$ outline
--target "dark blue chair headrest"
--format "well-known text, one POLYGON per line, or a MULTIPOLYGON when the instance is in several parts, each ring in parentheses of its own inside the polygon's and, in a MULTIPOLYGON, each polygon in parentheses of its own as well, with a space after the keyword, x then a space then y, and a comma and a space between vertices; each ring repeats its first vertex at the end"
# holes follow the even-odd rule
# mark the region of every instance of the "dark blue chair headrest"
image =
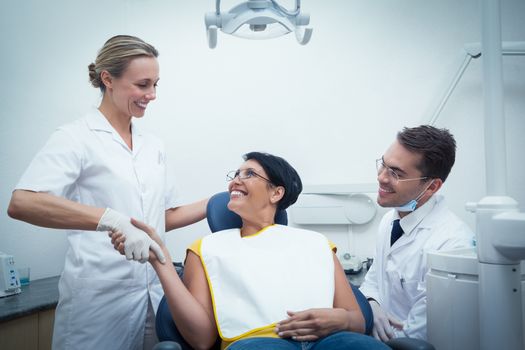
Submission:
MULTIPOLYGON (((242 228, 242 220, 238 215, 227 208, 227 205, 230 199, 230 195, 229 192, 221 192, 212 196, 209 200, 207 206, 207 220, 211 231, 216 232, 228 229, 237 228, 242 228)), ((286 210, 277 210, 275 217, 275 224, 287 225, 288 222, 286 210)))

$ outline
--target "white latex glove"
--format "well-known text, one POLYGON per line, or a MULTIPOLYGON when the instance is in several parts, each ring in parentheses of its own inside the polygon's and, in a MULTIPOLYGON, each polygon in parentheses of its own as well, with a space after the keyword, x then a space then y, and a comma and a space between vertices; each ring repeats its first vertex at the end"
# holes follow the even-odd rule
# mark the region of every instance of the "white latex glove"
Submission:
POLYGON ((396 319, 382 309, 378 302, 371 300, 370 305, 372 309, 374 321, 374 325, 372 333, 375 338, 384 342, 394 338, 394 331, 393 327, 398 329, 402 329, 403 323, 396 319))
POLYGON ((154 252, 161 263, 165 263, 165 257, 160 247, 148 234, 131 224, 130 218, 110 208, 107 208, 99 221, 97 228, 97 231, 121 231, 125 236, 124 249, 127 260, 135 260, 144 263, 149 260, 149 252, 150 248, 154 252))

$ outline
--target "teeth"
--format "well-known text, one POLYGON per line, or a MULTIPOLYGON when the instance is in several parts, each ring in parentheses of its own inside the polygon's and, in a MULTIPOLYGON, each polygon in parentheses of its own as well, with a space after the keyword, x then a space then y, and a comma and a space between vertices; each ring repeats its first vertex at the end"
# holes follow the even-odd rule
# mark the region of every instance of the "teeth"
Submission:
POLYGON ((147 107, 147 103, 136 102, 137 105, 142 108, 146 108, 147 107))
POLYGON ((231 192, 230 195, 232 197, 242 197, 245 195, 240 191, 235 190, 231 192))
POLYGON ((392 190, 388 190, 381 187, 379 187, 379 190, 383 192, 392 193, 393 191, 392 190))

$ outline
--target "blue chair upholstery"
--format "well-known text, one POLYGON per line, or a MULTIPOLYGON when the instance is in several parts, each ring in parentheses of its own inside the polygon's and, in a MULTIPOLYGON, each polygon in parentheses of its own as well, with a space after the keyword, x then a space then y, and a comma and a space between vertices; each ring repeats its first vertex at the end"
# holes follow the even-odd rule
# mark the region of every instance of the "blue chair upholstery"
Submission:
MULTIPOLYGON (((170 341, 175 342, 179 344, 183 350, 192 350, 191 346, 187 343, 179 332, 174 322, 169 309, 165 296, 163 296, 158 307, 156 317, 156 331, 159 341, 163 342, 170 341)), ((181 279, 183 275, 183 269, 175 265, 175 267, 181 279)))
MULTIPOLYGON (((230 211, 227 207, 229 200, 229 192, 221 192, 211 197, 207 206, 207 219, 211 232, 217 232, 223 230, 242 226, 242 220, 238 215, 230 211)), ((163 297, 158 307, 156 318, 156 329, 157 335, 160 341, 172 341, 177 342, 181 346, 183 350, 193 350, 185 341, 179 332, 171 316, 166 299, 163 297)), ((373 314, 369 303, 365 296, 361 293, 357 287, 351 285, 355 296, 365 319, 366 330, 366 334, 371 334, 373 326, 373 314)), ((430 347, 419 347, 428 343, 407 338, 402 344, 395 341, 391 344, 386 343, 394 349, 424 349, 429 350, 434 348, 430 347)), ((288 221, 286 210, 281 210, 276 213, 275 221, 277 224, 286 225, 288 221)), ((183 270, 180 266, 176 266, 177 271, 182 278, 183 270)), ((217 344, 221 344, 219 338, 217 344)))
POLYGON ((373 313, 370 305, 367 299, 357 287, 350 283, 353 292, 355 296, 364 318, 365 322, 365 334, 370 335, 372 334, 373 326, 374 325, 373 318, 373 313))

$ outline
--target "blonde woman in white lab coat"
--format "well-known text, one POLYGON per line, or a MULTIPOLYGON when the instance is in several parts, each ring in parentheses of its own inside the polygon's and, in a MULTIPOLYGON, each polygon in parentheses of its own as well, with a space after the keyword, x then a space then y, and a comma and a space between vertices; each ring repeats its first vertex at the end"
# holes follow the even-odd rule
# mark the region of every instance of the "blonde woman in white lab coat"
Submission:
POLYGON ((180 207, 171 179, 167 175, 165 150, 162 141, 143 131, 131 119, 143 117, 149 103, 155 100, 157 83, 159 78, 158 52, 153 46, 133 36, 119 35, 109 39, 99 52, 95 63, 89 64, 89 77, 92 85, 101 90, 103 97, 99 107, 91 111, 83 118, 58 128, 30 164, 13 192, 8 212, 11 217, 44 227, 66 229, 69 244, 64 269, 59 282, 59 300, 56 311, 53 339, 53 349, 150 349, 155 343, 154 313, 162 296, 162 290, 156 274, 149 264, 139 264, 128 260, 147 261, 150 249, 164 262, 164 257, 158 245, 146 233, 130 224, 130 216, 146 222, 163 235, 167 231, 204 219, 206 200, 180 207), (118 230, 126 236, 125 257, 115 253, 106 232, 110 230, 118 230))

